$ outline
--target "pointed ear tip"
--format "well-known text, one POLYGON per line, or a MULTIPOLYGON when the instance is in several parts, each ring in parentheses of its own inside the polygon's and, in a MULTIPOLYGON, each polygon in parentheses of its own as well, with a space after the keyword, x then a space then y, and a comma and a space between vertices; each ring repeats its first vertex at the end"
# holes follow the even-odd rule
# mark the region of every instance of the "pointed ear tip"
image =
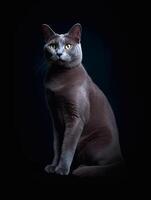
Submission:
POLYGON ((80 31, 82 31, 82 27, 80 23, 76 23, 75 26, 79 27, 80 31))
POLYGON ((80 23, 76 23, 75 25, 81 27, 82 27, 80 23))
POLYGON ((46 24, 41 24, 41 29, 44 30, 46 26, 46 24))
POLYGON ((45 24, 41 24, 42 29, 49 28, 50 29, 49 25, 45 24))

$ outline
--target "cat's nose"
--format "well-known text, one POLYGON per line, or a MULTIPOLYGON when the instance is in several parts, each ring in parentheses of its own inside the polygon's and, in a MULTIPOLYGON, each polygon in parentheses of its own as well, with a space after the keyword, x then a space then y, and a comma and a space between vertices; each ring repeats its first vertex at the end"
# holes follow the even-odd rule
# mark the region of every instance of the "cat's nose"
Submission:
POLYGON ((57 55, 59 58, 62 54, 63 53, 57 53, 57 55))

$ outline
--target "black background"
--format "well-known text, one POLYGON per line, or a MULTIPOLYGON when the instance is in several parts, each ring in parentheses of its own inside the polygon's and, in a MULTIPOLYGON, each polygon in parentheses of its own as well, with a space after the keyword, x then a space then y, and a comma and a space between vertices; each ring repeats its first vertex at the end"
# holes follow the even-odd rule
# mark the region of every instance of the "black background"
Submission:
POLYGON ((56 2, 47 1, 31 2, 23 1, 12 6, 13 10, 10 15, 12 19, 13 43, 13 59, 14 63, 13 72, 13 123, 15 139, 13 158, 14 174, 18 181, 34 183, 52 184, 57 183, 101 183, 107 183, 108 179, 101 179, 97 178, 92 180, 87 179, 83 180, 70 177, 50 177, 43 171, 44 165, 52 160, 52 144, 51 142, 52 132, 47 109, 45 104, 43 82, 43 77, 46 65, 43 56, 43 47, 44 43, 41 31, 41 24, 46 23, 50 25, 55 32, 62 33, 67 32, 70 27, 75 23, 80 22, 83 28, 82 36, 83 58, 84 65, 90 75, 104 92, 108 98, 114 110, 119 128, 121 148, 126 162, 126 171, 119 177, 110 177, 109 182, 116 182, 129 183, 136 180, 138 169, 138 163, 137 159, 140 155, 137 150, 140 140, 138 132, 141 132, 141 124, 143 124, 143 98, 138 90, 136 59, 136 50, 137 34, 136 27, 137 23, 136 8, 136 3, 121 2, 113 2, 108 0, 97 2, 87 2, 82 5, 78 1, 68 2, 56 2))

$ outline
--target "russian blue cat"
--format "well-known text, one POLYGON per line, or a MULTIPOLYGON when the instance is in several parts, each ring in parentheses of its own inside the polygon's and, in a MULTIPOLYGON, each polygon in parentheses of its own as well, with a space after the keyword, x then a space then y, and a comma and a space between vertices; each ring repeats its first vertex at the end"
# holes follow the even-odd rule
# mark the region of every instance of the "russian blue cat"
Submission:
POLYGON ((44 168, 49 173, 64 175, 72 174, 78 176, 103 176, 108 170, 117 165, 123 160, 122 157, 119 141, 118 131, 114 114, 112 109, 105 95, 92 80, 86 71, 82 63, 81 33, 82 29, 80 24, 75 24, 66 34, 57 34, 47 25, 43 23, 42 28, 45 40, 44 51, 48 64, 45 82, 46 93, 48 106, 53 125, 53 141, 54 157, 52 163, 44 168))

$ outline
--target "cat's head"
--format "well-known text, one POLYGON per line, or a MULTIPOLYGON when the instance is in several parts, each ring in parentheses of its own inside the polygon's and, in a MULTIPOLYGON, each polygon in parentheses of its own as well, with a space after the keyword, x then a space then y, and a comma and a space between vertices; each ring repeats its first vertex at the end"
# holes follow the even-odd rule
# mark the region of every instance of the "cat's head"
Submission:
POLYGON ((44 24, 42 26, 45 42, 44 49, 45 55, 48 62, 48 63, 52 64, 56 64, 61 67, 65 66, 66 67, 71 68, 80 64, 82 60, 82 53, 80 41, 81 39, 81 25, 78 23, 73 26, 72 27, 67 33, 63 34, 58 34, 53 31, 48 25, 44 24))

